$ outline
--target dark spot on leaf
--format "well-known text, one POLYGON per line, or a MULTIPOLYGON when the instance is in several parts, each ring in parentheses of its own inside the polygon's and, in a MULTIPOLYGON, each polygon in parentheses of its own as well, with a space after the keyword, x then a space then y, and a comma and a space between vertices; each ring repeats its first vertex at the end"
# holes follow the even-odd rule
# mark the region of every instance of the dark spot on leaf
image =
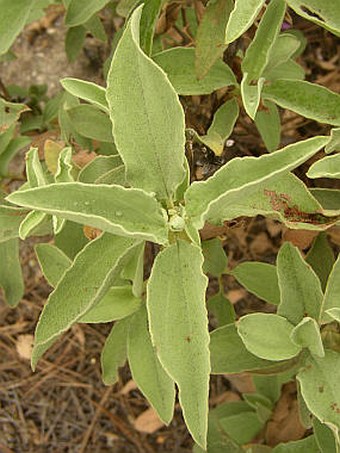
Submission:
POLYGON ((318 389, 320 393, 323 393, 324 391, 324 386, 319 386, 318 389))
POLYGON ((184 339, 189 343, 191 342, 191 338, 192 337, 188 336, 184 339))
POLYGON ((315 18, 323 22, 324 22, 324 18, 322 17, 314 11, 310 10, 309 8, 305 6, 301 6, 300 9, 305 13, 311 17, 315 18))
POLYGON ((5 110, 5 113, 10 113, 10 109, 7 105, 4 110, 5 110))

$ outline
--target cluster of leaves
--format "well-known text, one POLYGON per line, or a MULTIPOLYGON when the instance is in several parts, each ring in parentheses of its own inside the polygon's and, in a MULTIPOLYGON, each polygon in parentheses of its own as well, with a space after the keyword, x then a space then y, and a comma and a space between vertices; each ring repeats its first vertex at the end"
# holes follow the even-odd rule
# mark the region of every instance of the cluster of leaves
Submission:
MULTIPOLYGON (((103 380, 107 385, 116 382, 119 367, 127 360, 138 387, 167 425, 173 417, 176 385, 186 424, 196 444, 195 451, 259 452, 272 450, 265 446, 248 445, 269 419, 283 383, 296 377, 299 387, 302 420, 307 428, 314 427, 314 434, 300 441, 276 446, 272 452, 303 451, 330 453, 339 450, 340 404, 339 397, 340 367, 340 259, 335 260, 323 231, 340 223, 340 193, 338 189, 309 188, 291 171, 324 149, 329 155, 316 161, 308 170, 309 178, 340 178, 340 109, 339 96, 324 87, 304 81, 304 70, 295 60, 304 50, 304 38, 295 30, 281 31, 287 6, 339 36, 340 30, 339 10, 334 12, 330 1, 271 0, 262 15, 250 46, 236 58, 241 59, 240 74, 236 75, 221 58, 225 49, 251 27, 264 5, 264 0, 210 0, 196 31, 196 48, 176 47, 153 52, 154 28, 163 2, 150 0, 142 7, 126 0, 118 5, 129 16, 110 63, 106 89, 89 82, 69 78, 61 81, 65 91, 53 106, 66 147, 50 141, 44 147, 44 159, 40 161, 38 149, 32 147, 26 156, 27 182, 4 199, 0 207, 0 281, 10 305, 15 306, 24 292, 18 256, 18 241, 33 235, 54 234, 54 243, 39 244, 35 249, 44 275, 53 288, 36 328, 32 362, 33 370, 46 350, 74 323, 115 322, 102 351, 103 380), (207 94, 229 86, 227 101, 217 110, 206 136, 193 135, 219 156, 232 132, 242 106, 258 128, 268 152, 258 157, 233 158, 208 179, 190 184, 190 173, 185 154, 185 125, 183 109, 178 96, 207 94), (263 263, 243 263, 230 270, 219 239, 201 242, 200 231, 207 222, 216 225, 238 217, 262 215, 281 221, 290 228, 320 231, 306 259, 289 242, 282 246, 275 266, 263 263), (219 277, 229 272, 249 291, 273 306, 273 313, 252 313, 237 319, 233 308, 221 291, 206 303, 207 274, 219 277), (229 374, 242 372, 255 373, 256 394, 243 394, 244 401, 222 405, 208 413, 209 374, 229 374), (329 136, 317 136, 280 148, 280 106, 333 127, 329 136), (148 241, 160 246, 149 277, 144 281, 144 248, 148 241), (96 157, 80 169, 76 164, 72 144, 96 151, 96 157), (220 327, 208 333, 208 310, 216 317, 220 327)), ((13 156, 15 123, 25 106, 1 101, 1 134, 0 163, 13 156)), ((108 1, 65 1, 67 25, 74 29, 84 26, 108 1)), ((33 11, 20 5, 19 10, 7 5, 8 14, 16 13, 19 25, 1 41, 6 51, 33 11)), ((33 8, 44 3, 31 1, 33 8)))

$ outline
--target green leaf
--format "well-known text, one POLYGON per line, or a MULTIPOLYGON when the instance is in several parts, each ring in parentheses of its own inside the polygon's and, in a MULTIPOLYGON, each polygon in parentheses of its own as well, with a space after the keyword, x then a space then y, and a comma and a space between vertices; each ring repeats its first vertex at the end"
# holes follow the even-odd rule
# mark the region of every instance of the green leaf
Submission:
POLYGON ((320 279, 322 290, 323 291, 325 290, 328 278, 333 266, 334 262, 335 262, 334 253, 330 245, 325 232, 321 232, 314 240, 311 248, 308 253, 306 257, 306 262, 311 265, 313 269, 320 279))
POLYGON ((228 260, 224 250, 220 239, 216 238, 208 240, 202 242, 202 249, 204 257, 203 271, 206 273, 209 273, 215 276, 218 276, 225 273, 228 264, 228 260))
POLYGON ((97 181, 100 177, 122 165, 121 159, 119 155, 112 155, 110 156, 97 156, 85 166, 81 170, 77 179, 81 182, 90 183, 97 181))
POLYGON ((51 286, 55 287, 72 263, 71 259, 58 248, 54 245, 46 243, 42 243, 35 246, 35 251, 42 271, 46 279, 51 286))
POLYGON ((333 266, 331 273, 330 273, 325 292, 322 302, 320 313, 320 321, 330 321, 330 317, 326 314, 325 315, 326 310, 336 308, 340 308, 340 253, 337 259, 333 266))
POLYGON ((287 242, 281 247, 277 257, 277 267, 278 279, 281 295, 281 301, 277 313, 286 318, 296 326, 302 320, 304 316, 309 316, 315 320, 319 319, 323 296, 320 281, 311 267, 302 257, 297 247, 294 247, 291 243, 287 242))
POLYGON ((294 80, 287 80, 283 79, 274 81, 270 86, 264 87, 263 92, 264 98, 273 101, 281 107, 291 110, 307 118, 320 122, 336 126, 340 126, 340 95, 337 94, 320 85, 304 81, 294 80))
POLYGON ((159 199, 171 199, 177 187, 182 181, 185 175, 184 162, 185 127, 183 110, 174 89, 169 82, 164 72, 149 58, 142 52, 139 46, 139 22, 142 10, 140 6, 133 13, 120 40, 114 55, 108 77, 107 98, 110 110, 110 114, 113 125, 113 133, 117 147, 126 167, 127 179, 132 186, 139 187, 151 192, 156 192, 159 199))
POLYGON ((0 151, 0 177, 8 174, 8 170, 9 164, 12 159, 18 152, 31 143, 31 138, 23 136, 18 136, 20 137, 13 138, 2 152, 0 151))
POLYGON ((321 26, 335 34, 335 35, 340 36, 340 10, 333 0, 287 0, 288 4, 296 13, 305 18, 321 26))
POLYGON ((222 428, 231 438, 233 440, 239 444, 244 444, 250 442, 259 432, 263 427, 263 423, 260 422, 256 413, 252 411, 244 412, 226 417, 220 419, 220 425, 222 428))
POLYGON ((66 33, 65 42, 65 51, 69 62, 74 62, 78 57, 84 45, 86 36, 86 29, 83 25, 79 25, 68 29, 66 33))
POLYGON ((161 52, 153 56, 153 60, 162 68, 167 75, 176 92, 181 95, 196 95, 209 94, 216 90, 229 85, 238 85, 235 76, 230 68, 221 60, 216 61, 212 66, 209 71, 203 79, 198 79, 195 75, 195 48, 174 47, 161 52))
POLYGON ((241 91, 242 101, 245 109, 248 115, 254 120, 260 103, 261 95, 262 90, 265 79, 260 77, 256 84, 252 85, 251 82, 250 76, 248 73, 244 73, 243 78, 241 84, 241 91))
POLYGON ((196 51, 195 72, 198 79, 204 79, 217 60, 222 56, 226 47, 225 40, 225 31, 230 14, 233 8, 233 0, 210 0, 207 5, 197 31, 196 38, 196 51))
POLYGON ((116 278, 126 256, 137 243, 131 239, 104 234, 91 242, 78 254, 57 285, 55 289, 50 295, 41 315, 36 329, 34 346, 32 354, 32 368, 35 369, 37 362, 44 353, 57 339, 60 335, 81 319, 102 297, 116 278))
POLYGON ((330 427, 339 441, 340 411, 340 404, 339 400, 340 390, 340 354, 331 350, 326 350, 324 358, 310 357, 307 361, 305 367, 300 370, 297 376, 301 389, 302 395, 310 411, 323 423, 330 427))
POLYGON ((325 150, 326 153, 330 153, 334 151, 340 152, 340 128, 333 128, 331 131, 330 136, 330 140, 328 144, 326 145, 325 150))
POLYGON ((173 380, 167 374, 159 361, 155 349, 152 344, 147 322, 147 312, 143 306, 132 318, 129 326, 128 343, 128 359, 133 379, 136 383, 144 395, 155 409, 160 418, 165 424, 169 424, 173 416, 175 397, 175 389, 173 380))
POLYGON ((276 179, 301 164, 322 148, 327 142, 329 138, 321 137, 315 137, 310 139, 290 145, 274 153, 257 157, 234 158, 219 170, 210 178, 206 181, 193 183, 186 192, 186 212, 198 228, 202 228, 205 220, 209 220, 213 223, 218 223, 227 219, 231 212, 235 218, 233 206, 253 193, 256 185, 266 183, 272 178, 276 179))
POLYGON ((119 286, 111 287, 105 295, 101 298, 99 302, 84 315, 80 318, 78 322, 85 323, 104 323, 114 321, 125 318, 136 312, 139 308, 141 304, 141 300, 137 298, 133 295, 131 285, 127 286, 119 286))
POLYGON ((258 130, 263 140, 266 147, 269 152, 273 152, 279 147, 281 135, 281 126, 280 115, 278 109, 275 104, 269 101, 264 101, 263 104, 264 108, 257 111, 255 118, 255 123, 258 130))
POLYGON ((286 4, 284 0, 272 0, 269 4, 261 20, 257 30, 255 36, 248 47, 241 65, 243 73, 248 73, 248 81, 257 81, 262 76, 264 69, 268 63, 271 50, 279 34, 282 22, 284 18, 286 8, 286 4))
POLYGON ((319 448, 321 453, 338 453, 338 448, 335 437, 331 429, 326 425, 322 423, 316 418, 314 418, 313 423, 313 428, 315 439, 319 448))
POLYGON ((325 353, 318 323, 312 318, 308 317, 304 317, 300 322, 293 330, 291 334, 291 339, 298 345, 304 348, 308 348, 312 355, 319 357, 324 357, 325 353))
POLYGON ((131 318, 125 318, 115 323, 108 337, 107 338, 101 353, 102 378, 105 385, 114 385, 118 379, 118 368, 125 364, 127 357, 127 341, 129 326, 131 318))
POLYGON ((100 15, 93 15, 85 24, 86 29, 93 35, 93 37, 103 42, 104 43, 106 43, 107 39, 105 28, 99 16, 100 15))
POLYGON ((238 332, 246 348, 253 354, 261 358, 268 360, 277 361, 289 359, 294 357, 301 351, 301 347, 292 342, 290 338, 291 333, 294 329, 294 325, 287 321, 284 317, 275 314, 256 313, 244 316, 238 321, 237 326, 238 332))
POLYGON ((262 7, 264 3, 264 0, 236 0, 234 9, 231 14, 226 28, 226 34, 225 39, 226 45, 234 41, 238 38, 251 26, 262 7))
POLYGON ((310 178, 335 178, 340 179, 340 153, 325 157, 318 161, 313 164, 308 170, 307 175, 310 178))
POLYGON ((162 7, 164 0, 149 0, 144 3, 143 11, 140 22, 140 42, 141 48, 147 55, 151 55, 154 35, 156 23, 162 7))
POLYGON ((0 0, 0 9, 1 13, 0 20, 0 34, 1 38, 0 43, 0 55, 5 54, 9 49, 17 36, 21 31, 23 29, 28 17, 34 6, 36 0, 16 0, 14 3, 10 0, 0 0))
POLYGON ((234 324, 230 324, 214 330, 210 335, 211 337, 210 344, 212 374, 227 374, 242 373, 242 372, 265 369, 269 368, 273 366, 273 362, 261 359, 249 352, 244 345, 238 333, 234 324))
POLYGON ((179 390, 179 398, 186 424, 195 441, 204 449, 206 444, 210 363, 208 346, 209 342, 207 313, 205 306, 205 292, 207 284, 207 279, 202 272, 203 258, 199 247, 179 239, 177 242, 164 249, 156 258, 147 287, 147 303, 151 337, 161 363, 169 375, 177 383, 179 390))
POLYGON ((0 243, 12 239, 19 237, 19 227, 23 219, 27 215, 28 211, 23 209, 4 205, 0 205, 0 243))
POLYGON ((66 221, 64 226, 62 230, 55 235, 55 245, 61 250, 70 258, 73 260, 77 254, 88 242, 88 240, 84 234, 83 226, 74 222, 66 221))
POLYGON ((274 42, 270 50, 268 61, 266 66, 265 71, 270 71, 287 62, 297 53, 301 46, 301 42, 302 38, 290 30, 280 34, 279 35, 274 42))
POLYGON ((325 313, 330 316, 330 317, 338 322, 340 322, 340 308, 336 307, 335 308, 327 309, 325 313))
POLYGON ((288 60, 287 62, 282 63, 278 65, 272 69, 270 68, 266 68, 262 76, 267 80, 273 82, 283 79, 288 80, 293 80, 295 81, 300 80, 304 80, 305 76, 305 72, 302 66, 301 66, 296 62, 292 60, 288 60))
POLYGON ((19 235, 20 239, 24 240, 25 239, 29 236, 33 234, 36 229, 44 222, 45 222, 46 218, 47 217, 45 213, 36 211, 31 211, 23 220, 20 225, 19 230, 19 235))
POLYGON ((140 298, 142 297, 144 290, 144 262, 145 242, 143 242, 138 246, 136 248, 136 252, 132 258, 128 262, 124 268, 121 275, 122 279, 128 280, 132 282, 132 292, 135 297, 140 298))
POLYGON ((138 237, 155 242, 167 243, 167 229, 166 222, 161 208, 153 196, 139 189, 127 189, 120 186, 96 185, 77 182, 65 183, 53 184, 43 187, 14 192, 7 199, 13 203, 62 217, 69 220, 94 227, 110 233, 138 237))
POLYGON ((280 292, 278 284, 278 280, 275 266, 267 263, 257 262, 243 262, 234 268, 230 273, 232 275, 236 278, 236 280, 250 292, 266 302, 277 305, 280 303, 280 292))
POLYGON ((272 452, 273 453, 320 453, 317 444, 313 435, 308 437, 301 440, 288 442, 289 443, 284 443, 280 444, 273 449, 272 452))
POLYGON ((33 188, 46 185, 47 181, 46 182, 46 177, 40 161, 39 159, 38 148, 32 148, 25 154, 26 169, 27 181, 30 188, 33 188))
POLYGON ((67 110, 69 116, 74 128, 78 134, 88 138, 109 143, 113 142, 112 131, 112 126, 110 120, 106 114, 93 105, 82 104, 67 110))
POLYGON ((94 83, 86 81, 73 78, 64 78, 60 82, 64 89, 74 96, 75 96, 97 106, 103 110, 107 112, 109 111, 107 102, 106 97, 106 90, 102 87, 94 83))
POLYGON ((213 150, 216 155, 221 155, 223 151, 225 142, 231 134, 233 130, 239 115, 239 107, 236 98, 232 98, 220 106, 214 115, 213 121, 207 132, 207 134, 203 136, 196 136, 200 141, 213 150))
POLYGON ((66 14, 65 18, 65 22, 67 26, 72 27, 86 23, 94 14, 102 9, 110 0, 71 0, 68 5, 66 14))
POLYGON ((219 293, 212 297, 208 300, 208 309, 216 318, 218 322, 218 327, 234 322, 236 317, 235 311, 231 303, 224 295, 221 291, 219 293))
POLYGON ((318 201, 323 208, 324 212, 327 212, 327 216, 328 215, 340 216, 340 191, 336 189, 325 189, 313 188, 310 190, 312 194, 318 201))
MULTIPOLYGON (((21 114, 29 109, 28 107, 22 104, 8 102, 1 98, 0 99, 0 133, 2 133, 12 126, 19 118, 21 114)), ((10 28, 7 23, 5 27, 10 28)), ((1 14, 1 21, 3 17, 1 14)), ((1 23, 0 26, 1 28, 1 23)))
POLYGON ((3 290, 4 294, 4 298, 11 307, 15 307, 20 301, 24 293, 24 285, 19 256, 19 241, 16 239, 10 239, 0 243, 0 286, 3 290))

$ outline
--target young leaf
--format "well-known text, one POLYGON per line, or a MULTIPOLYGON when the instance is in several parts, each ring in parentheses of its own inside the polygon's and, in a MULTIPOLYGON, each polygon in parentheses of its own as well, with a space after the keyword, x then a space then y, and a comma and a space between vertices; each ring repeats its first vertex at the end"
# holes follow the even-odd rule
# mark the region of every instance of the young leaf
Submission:
POLYGON ((46 243, 42 243, 35 246, 35 251, 42 271, 46 279, 51 286, 55 287, 67 269, 71 266, 72 262, 69 257, 65 254, 57 247, 51 244, 46 243))
POLYGON ((284 318, 275 314, 255 313, 244 316, 238 321, 237 326, 238 332, 244 344, 249 351, 256 356, 267 360, 278 361, 289 359, 294 357, 301 351, 301 347, 292 342, 290 336, 295 326, 289 322, 284 318))
POLYGON ((155 242, 167 243, 167 226, 161 207, 153 196, 140 189, 127 189, 120 186, 96 185, 77 182, 53 184, 43 187, 14 192, 7 199, 13 203, 59 216, 68 220, 91 226, 111 233, 138 237, 155 242))
POLYGON ((281 130, 281 126, 280 115, 278 109, 275 104, 269 101, 264 101, 263 104, 264 108, 257 111, 255 118, 255 123, 258 130, 261 136, 268 151, 271 152, 275 151, 279 146, 280 142, 281 130))
POLYGON ((22 221, 19 228, 19 235, 20 239, 24 240, 25 239, 37 228, 46 220, 46 214, 42 212, 35 211, 31 211, 22 221))
POLYGON ((230 374, 248 372, 255 370, 267 369, 277 364, 270 361, 261 359, 249 352, 244 345, 238 333, 234 324, 230 324, 214 330, 210 335, 211 370, 212 374, 230 374))
POLYGON ((217 238, 212 239, 208 240, 202 242, 202 249, 204 257, 203 271, 206 273, 209 273, 215 276, 218 276, 224 273, 228 264, 228 260, 226 254, 224 250, 221 241, 217 238))
POLYGON ((70 0, 67 10, 65 18, 65 22, 67 26, 72 27, 86 23, 93 15, 104 7, 110 0, 70 0))
POLYGON ((46 350, 55 342, 58 337, 75 323, 102 298, 117 276, 125 256, 136 244, 135 240, 104 234, 98 238, 92 241, 80 252, 50 295, 40 317, 35 334, 35 341, 32 356, 32 368, 35 369, 37 362, 46 350))
POLYGON ((340 128, 333 128, 331 131, 330 136, 330 140, 328 144, 326 145, 325 150, 326 153, 330 153, 334 151, 340 152, 340 128))
POLYGON ((115 323, 108 337, 107 338, 101 353, 102 381, 107 385, 114 385, 118 379, 118 368, 125 364, 127 357, 127 337, 131 318, 129 317, 121 320, 115 323))
POLYGON ((340 391, 340 354, 331 350, 325 350, 325 358, 310 357, 307 361, 305 366, 298 373, 297 378, 301 387, 301 393, 309 409, 320 421, 330 427, 339 441, 340 411, 340 403, 339 399, 340 391))
POLYGON ((220 106, 214 115, 213 121, 207 132, 207 134, 203 136, 196 136, 200 141, 213 150, 216 155, 221 155, 223 151, 225 142, 232 132, 239 115, 239 107, 236 99, 232 98, 220 106))
POLYGON ((120 40, 114 55, 108 77, 107 99, 113 124, 113 133, 117 147, 126 167, 127 179, 131 185, 156 193, 159 199, 171 199, 177 186, 181 183, 185 175, 184 164, 184 147, 185 141, 184 126, 184 113, 175 91, 169 82, 164 72, 148 57, 143 53, 139 46, 139 23, 142 10, 140 6, 133 13, 120 40))
POLYGON ((204 449, 206 444, 210 363, 208 346, 209 340, 207 314, 205 306, 205 292, 207 284, 207 280, 202 271, 203 257, 198 246, 179 240, 165 249, 156 258, 147 287, 147 303, 151 337, 161 363, 169 375, 177 383, 179 390, 179 399, 187 426, 195 441, 204 449))
POLYGON ((323 296, 320 281, 314 271, 302 257, 297 247, 294 247, 291 243, 287 242, 281 247, 277 257, 277 267, 278 279, 281 295, 281 301, 277 313, 286 318, 296 326, 302 320, 304 316, 309 316, 315 320, 319 319, 323 296))
POLYGON ((322 290, 324 292, 327 282, 330 273, 335 262, 334 253, 330 245, 325 232, 321 232, 315 239, 306 257, 306 262, 311 265, 311 266, 320 279, 322 290))
POLYGON ((135 297, 132 293, 132 288, 130 284, 129 286, 117 286, 111 287, 105 295, 100 299, 98 303, 81 317, 78 322, 85 323, 102 323, 114 321, 125 318, 136 312, 140 308, 141 300, 135 297))
POLYGON ((312 318, 308 317, 304 317, 300 322, 293 330, 291 334, 291 339, 298 345, 304 348, 308 348, 312 354, 318 357, 324 357, 325 353, 320 333, 320 329, 318 323, 312 318))
POLYGON ((256 186, 267 181, 271 178, 277 179, 280 176, 296 167, 308 159, 324 146, 329 139, 325 137, 315 137, 310 139, 290 145, 274 153, 257 158, 253 157, 238 158, 234 158, 219 170, 210 178, 206 181, 193 183, 188 189, 186 193, 186 212, 198 228, 203 227, 204 219, 209 219, 214 223, 218 223, 226 219, 231 208, 237 201, 253 193, 256 186), (229 206, 228 199, 233 198, 229 206))
POLYGON ((308 170, 307 175, 310 178, 335 178, 340 179, 340 153, 334 155, 328 156, 314 163, 308 170))
POLYGON ((238 38, 251 26, 261 9, 263 5, 265 0, 236 0, 234 9, 231 13, 226 29, 226 34, 225 39, 226 45, 234 41, 238 38))
POLYGON ((256 32, 255 36, 248 47, 241 65, 243 73, 247 73, 249 82, 256 81, 261 77, 269 59, 270 52, 278 36, 285 13, 286 8, 286 4, 284 0, 272 0, 269 4, 263 16, 256 32))
POLYGON ((69 116, 74 128, 78 134, 88 138, 109 143, 113 142, 112 131, 112 126, 110 120, 106 114, 93 105, 82 104, 67 110, 69 116))
POLYGON ((141 48, 147 55, 151 55, 155 28, 158 17, 164 2, 163 0, 149 0, 144 3, 143 11, 140 22, 140 44, 141 48))
POLYGON ((26 153, 25 157, 26 167, 27 181, 30 188, 32 188, 46 185, 47 181, 41 163, 39 159, 38 150, 37 148, 32 148, 26 153))
POLYGON ((175 47, 166 50, 154 55, 153 59, 164 71, 167 75, 176 92, 181 95, 198 95, 209 94, 216 90, 229 85, 238 85, 235 76, 230 68, 221 60, 216 61, 212 66, 209 71, 203 79, 197 79, 194 72, 195 68, 195 52, 194 48, 175 47))
POLYGON ((340 253, 337 259, 334 264, 328 280, 325 293, 322 302, 320 313, 320 321, 330 321, 329 316, 325 312, 330 309, 336 308, 340 308, 340 253))
POLYGON ((244 75, 241 84, 241 91, 242 101, 245 109, 248 115, 254 120, 260 103, 261 95, 262 90, 265 79, 261 77, 253 86, 251 83, 251 79, 249 73, 244 73, 244 75))
POLYGON ((5 205, 0 205, 0 243, 12 239, 19 237, 19 227, 24 218, 28 214, 28 210, 23 209, 5 205))
POLYGON ((313 435, 311 435, 301 440, 288 442, 286 443, 282 443, 275 447, 272 451, 272 453, 320 453, 318 446, 313 435))
POLYGON ((263 94, 264 98, 273 101, 281 107, 291 110, 307 118, 320 122, 336 126, 340 126, 340 95, 337 94, 320 85, 304 81, 294 80, 277 80, 270 85, 263 88, 263 94))
POLYGON ((278 280, 275 266, 267 263, 257 262, 243 262, 234 268, 230 273, 232 275, 236 278, 236 280, 250 292, 269 303, 277 305, 280 303, 280 292, 278 284, 278 280))
POLYGON ((197 31, 196 38, 196 51, 195 72, 198 79, 204 79, 217 60, 222 56, 225 48, 225 31, 228 20, 233 7, 233 0, 210 0, 207 5, 197 31))
POLYGON ((287 2, 290 7, 298 14, 303 17, 321 26, 335 34, 335 35, 340 36, 340 11, 338 7, 333 0, 288 0, 287 2))
POLYGON ((37 0, 16 0, 14 3, 10 0, 0 0, 0 9, 1 13, 0 18, 0 55, 5 54, 13 43, 18 34, 20 33, 24 26, 28 17, 37 0))
POLYGON ((24 286, 20 262, 19 255, 19 240, 14 238, 0 243, 0 287, 2 287, 4 294, 4 298, 11 307, 15 307, 21 299, 24 293, 24 286))
POLYGON ((167 374, 159 361, 155 350, 152 344, 147 322, 147 312, 143 306, 132 318, 129 326, 128 341, 128 360, 133 378, 142 392, 154 408, 163 422, 169 424, 173 416, 175 397, 175 389, 173 380, 167 374))
POLYGON ((92 104, 97 106, 103 110, 103 111, 108 112, 109 110, 106 98, 106 92, 104 88, 94 83, 73 78, 64 78, 60 82, 64 89, 74 96, 89 102, 92 104))

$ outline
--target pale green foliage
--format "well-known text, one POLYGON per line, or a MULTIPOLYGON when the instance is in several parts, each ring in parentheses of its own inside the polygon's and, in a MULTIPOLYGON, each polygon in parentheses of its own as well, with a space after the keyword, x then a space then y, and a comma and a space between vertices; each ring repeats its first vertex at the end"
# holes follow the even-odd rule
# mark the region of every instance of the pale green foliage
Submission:
POLYGON ((291 338, 296 344, 309 349, 312 354, 318 357, 324 357, 325 353, 321 338, 320 331, 318 324, 313 318, 308 317, 304 317, 300 323, 294 328, 291 334, 291 338))
POLYGON ((66 25, 72 27, 83 24, 89 20, 94 14, 105 6, 110 0, 70 0, 67 9, 65 20, 66 25))
POLYGON ((61 80, 62 85, 69 93, 73 95, 89 102, 99 107, 103 110, 108 112, 108 105, 105 97, 106 92, 104 88, 91 82, 81 80, 72 78, 66 78, 61 80))
POLYGON ((206 445, 209 381, 210 366, 208 345, 209 339, 207 328, 207 315, 205 307, 205 294, 207 279, 202 273, 203 257, 198 247, 178 239, 175 244, 170 245, 157 256, 152 271, 147 288, 147 303, 152 341, 157 350, 158 357, 167 372, 177 384, 179 389, 179 398, 187 426, 196 442, 202 446, 206 445))
POLYGON ((69 257, 62 252, 59 248, 51 244, 45 243, 35 245, 35 250, 40 266, 45 277, 49 284, 53 287, 55 287, 65 272, 70 266, 72 262, 69 257))
POLYGON ((127 339, 130 320, 128 317, 115 323, 108 337, 107 338, 101 353, 102 378, 105 385, 112 385, 118 380, 118 368, 124 365, 127 358, 127 339))
POLYGON ((159 199, 172 199, 176 188, 181 182, 184 176, 184 114, 176 94, 165 74, 155 63, 142 52, 139 46, 139 23, 141 12, 140 6, 131 17, 115 52, 108 77, 107 98, 110 110, 110 114, 113 125, 113 133, 117 147, 126 167, 128 181, 135 187, 140 187, 148 191, 156 193, 159 199))
POLYGON ((340 290, 340 255, 339 255, 333 267, 328 280, 324 296, 322 301, 320 313, 320 320, 329 320, 329 317, 325 313, 326 311, 331 309, 340 308, 340 296, 339 298, 340 290))
POLYGON ((340 179, 340 154, 336 154, 334 155, 328 156, 316 162, 312 165, 306 175, 311 178, 335 178, 340 179))
POLYGON ((264 0, 236 0, 234 9, 231 14, 226 28, 226 32, 225 41, 227 44, 233 42, 247 30, 251 25, 264 4, 264 0))
POLYGON ((24 286, 19 257, 19 244, 18 239, 14 238, 6 241, 0 242, 0 287, 3 288, 5 299, 10 306, 16 306, 19 302, 24 292, 24 286))
POLYGON ((281 128, 280 115, 278 109, 275 104, 269 101, 263 101, 264 108, 257 111, 255 118, 255 123, 269 152, 275 151, 279 146, 280 142, 281 128))
POLYGON ((228 260, 223 248, 221 241, 217 238, 216 238, 205 241, 202 242, 202 250, 204 257, 203 271, 206 273, 209 273, 213 275, 218 276, 225 273, 228 262, 228 260))

